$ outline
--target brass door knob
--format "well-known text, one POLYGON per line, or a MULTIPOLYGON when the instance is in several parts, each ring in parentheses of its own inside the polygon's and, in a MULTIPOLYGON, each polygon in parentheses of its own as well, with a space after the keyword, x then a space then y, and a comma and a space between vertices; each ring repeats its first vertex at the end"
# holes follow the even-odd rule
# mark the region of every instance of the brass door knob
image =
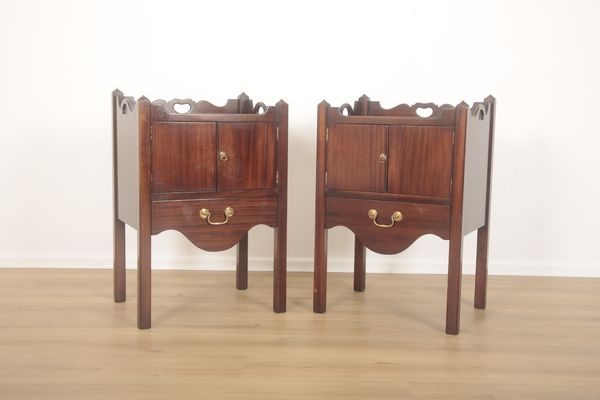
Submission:
POLYGON ((219 160, 224 162, 228 160, 228 156, 226 152, 222 151, 220 151, 219 154, 219 160))
POLYGON ((382 163, 386 161, 387 159, 387 158, 386 154, 382 153, 381 153, 378 158, 378 161, 382 163))

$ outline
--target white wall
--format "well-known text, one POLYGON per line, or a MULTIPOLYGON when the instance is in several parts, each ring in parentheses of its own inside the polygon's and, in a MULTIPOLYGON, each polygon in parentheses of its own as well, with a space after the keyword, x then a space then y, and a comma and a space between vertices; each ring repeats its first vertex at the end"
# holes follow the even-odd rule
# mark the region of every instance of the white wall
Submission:
MULTIPOLYGON (((273 104, 282 97, 290 104, 289 270, 312 270, 316 107, 323 98, 335 105, 352 101, 364 93, 388 107, 404 102, 430 101, 455 104, 464 99, 471 104, 492 93, 498 99, 490 257, 492 274, 523 274, 600 276, 600 192, 598 174, 600 170, 598 115, 600 108, 600 1, 321 1, 317 2, 251 1, 36 1, 0 2, 0 194, 0 267, 110 267, 112 231, 110 92, 117 87, 129 95, 157 98, 190 97, 220 104, 244 91, 257 101, 273 104)), ((176 232, 167 232, 153 238, 155 267, 231 268, 234 252, 212 253, 200 252, 176 232)), ((424 237, 400 256, 368 255, 369 271, 443 272, 448 243, 434 237, 424 237)), ((341 227, 330 232, 331 269, 351 271, 352 235, 341 227)), ((269 269, 272 249, 271 229, 257 226, 250 234, 251 269, 269 269)), ((465 272, 473 271, 474 235, 468 236, 465 245, 465 272)), ((135 233, 128 230, 130 264, 133 268, 135 233)))

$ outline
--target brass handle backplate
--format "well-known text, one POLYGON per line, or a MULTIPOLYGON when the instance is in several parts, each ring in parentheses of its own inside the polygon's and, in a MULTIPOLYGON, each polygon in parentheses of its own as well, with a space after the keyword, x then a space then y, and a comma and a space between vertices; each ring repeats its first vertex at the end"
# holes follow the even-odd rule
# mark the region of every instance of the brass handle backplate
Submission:
POLYGON ((208 209, 204 208, 200 210, 199 214, 202 219, 206 219, 208 224, 213 225, 225 225, 234 214, 234 209, 231 207, 225 207, 224 212, 225 220, 220 222, 214 222, 210 220, 211 213, 208 209))
POLYGON ((379 224, 377 221, 378 212, 374 209, 370 209, 368 212, 368 216, 373 222, 376 226, 385 228, 389 228, 394 226, 395 222, 399 222, 403 219, 403 215, 400 211, 396 211, 392 214, 391 219, 392 223, 387 225, 383 224, 379 224))
POLYGON ((220 151, 219 154, 219 160, 222 161, 228 161, 228 156, 226 152, 222 151, 220 151))

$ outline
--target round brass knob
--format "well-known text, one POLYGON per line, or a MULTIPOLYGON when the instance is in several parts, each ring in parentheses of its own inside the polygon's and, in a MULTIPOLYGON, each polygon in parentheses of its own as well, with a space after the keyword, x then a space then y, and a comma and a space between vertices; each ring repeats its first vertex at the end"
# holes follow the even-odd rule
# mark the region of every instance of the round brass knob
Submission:
POLYGON ((219 160, 224 162, 228 160, 228 156, 226 152, 222 151, 220 152, 219 153, 219 160))
POLYGON ((382 153, 381 153, 378 158, 378 161, 382 163, 386 161, 387 159, 387 158, 386 154, 382 153))

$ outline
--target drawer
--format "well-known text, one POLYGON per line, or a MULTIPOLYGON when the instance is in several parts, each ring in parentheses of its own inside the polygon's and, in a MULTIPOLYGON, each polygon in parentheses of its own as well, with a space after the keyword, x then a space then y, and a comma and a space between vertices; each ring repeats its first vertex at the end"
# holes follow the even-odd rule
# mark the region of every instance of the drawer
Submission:
POLYGON ((426 234, 434 234, 444 239, 449 239, 450 206, 445 205, 361 199, 327 197, 326 202, 326 227, 345 226, 354 232, 365 246, 371 250, 383 254, 394 254, 402 251, 409 247, 419 237, 426 234), (392 216, 398 212, 396 220, 392 221, 392 216))
POLYGON ((256 225, 265 224, 275 228, 277 221, 277 197, 273 196, 266 198, 231 198, 195 200, 152 201, 152 234, 157 234, 166 230, 177 230, 183 234, 199 248, 209 251, 218 251, 225 250, 236 244, 249 229, 256 225))

